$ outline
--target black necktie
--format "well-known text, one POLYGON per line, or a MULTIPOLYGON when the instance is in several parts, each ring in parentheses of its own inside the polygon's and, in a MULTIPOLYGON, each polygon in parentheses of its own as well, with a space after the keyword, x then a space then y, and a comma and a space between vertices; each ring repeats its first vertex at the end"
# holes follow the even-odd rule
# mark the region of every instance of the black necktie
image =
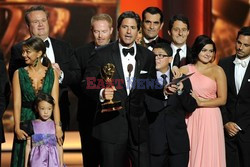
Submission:
MULTIPOLYGON (((166 74, 162 74, 161 76, 163 79, 163 86, 167 85, 167 75, 166 74)), ((166 106, 167 106, 167 100, 165 100, 167 99, 163 100, 163 105, 166 106)))
POLYGON ((149 47, 150 45, 153 49, 156 43, 156 40, 154 40, 151 42, 145 44, 149 47))
POLYGON ((163 85, 164 87, 167 83, 167 75, 166 74, 162 74, 161 76, 163 79, 163 85))
POLYGON ((44 43, 45 43, 46 48, 49 48, 49 44, 50 45, 47 39, 44 43))
POLYGON ((174 66, 180 67, 180 56, 179 51, 180 53, 181 49, 177 49, 177 51, 174 58, 173 65, 174 66))
POLYGON ((122 50, 124 56, 127 56, 128 53, 131 53, 129 54, 133 56, 134 54, 134 47, 132 47, 128 49, 124 48, 122 50))

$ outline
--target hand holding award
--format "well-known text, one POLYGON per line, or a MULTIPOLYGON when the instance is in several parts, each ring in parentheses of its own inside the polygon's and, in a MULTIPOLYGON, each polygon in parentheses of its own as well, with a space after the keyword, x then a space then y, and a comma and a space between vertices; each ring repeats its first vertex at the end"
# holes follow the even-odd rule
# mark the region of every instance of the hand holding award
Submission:
MULTIPOLYGON (((106 84, 106 88, 112 88, 113 84, 112 83, 112 79, 114 75, 115 71, 115 66, 113 64, 109 63, 103 67, 101 72, 102 76, 102 77, 104 80, 106 84)), ((103 113, 104 112, 108 112, 122 109, 121 102, 122 101, 113 101, 112 99, 110 100, 105 100, 103 104, 102 102, 102 108, 101 112, 103 113)))

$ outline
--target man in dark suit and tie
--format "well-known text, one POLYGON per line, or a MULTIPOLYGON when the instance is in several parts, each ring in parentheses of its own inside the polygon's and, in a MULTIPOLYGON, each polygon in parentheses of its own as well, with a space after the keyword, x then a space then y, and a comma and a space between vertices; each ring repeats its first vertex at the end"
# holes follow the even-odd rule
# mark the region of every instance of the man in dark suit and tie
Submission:
POLYGON ((156 43, 170 43, 170 42, 158 36, 159 32, 162 28, 164 24, 163 20, 164 20, 162 11, 159 8, 155 7, 147 7, 142 13, 142 35, 143 37, 141 43, 142 45, 152 51, 153 48, 156 43))
POLYGON ((226 151, 226 159, 227 167, 250 167, 250 93, 250 62, 250 26, 246 27, 242 27, 239 31, 236 40, 236 55, 231 56, 223 59, 219 61, 219 65, 223 68, 227 77, 227 102, 225 106, 221 107, 222 114, 225 131, 226 151))
POLYGON ((151 93, 156 95, 160 98, 163 98, 163 93, 162 89, 155 89, 154 80, 156 77, 154 56, 152 52, 145 48, 135 43, 136 36, 140 27, 140 19, 139 15, 131 11, 121 13, 117 21, 118 37, 117 41, 97 49, 86 70, 85 75, 85 82, 86 90, 98 103, 96 114, 94 122, 93 135, 100 141, 101 153, 102 158, 101 163, 101 167, 123 167, 128 165, 128 156, 131 161, 132 165, 136 167, 149 167, 148 136, 148 124, 145 111, 144 101, 145 93, 151 93), (113 77, 113 86, 105 87, 104 82, 105 75, 100 72, 108 63, 112 63, 116 68, 113 77), (115 101, 121 101, 122 109, 108 112, 101 113, 101 102, 112 99, 115 101), (152 84, 147 84, 148 81, 152 84))
MULTIPOLYGON (((189 155, 189 140, 185 120, 185 116, 187 112, 192 112, 196 109, 197 105, 195 99, 191 97, 190 92, 191 88, 191 84, 189 80, 183 81, 184 88, 181 90, 171 92, 166 96, 165 100, 162 100, 146 95, 145 102, 147 109, 147 113, 149 124, 150 158, 150 167, 186 167, 188 163, 189 155)), ((168 83, 172 80, 172 76, 170 66, 172 59, 172 50, 169 44, 163 43, 157 43, 154 48, 153 51, 155 55, 156 68, 157 72, 157 78, 160 85, 164 85, 168 83)))
MULTIPOLYGON (((77 82, 80 78, 80 69, 78 64, 74 55, 74 51, 73 50, 68 43, 49 37, 48 13, 43 6, 33 6, 25 12, 25 20, 31 36, 35 36, 40 38, 44 40, 47 46, 46 53, 52 64, 52 66, 58 74, 60 86, 59 99, 60 114, 62 123, 62 130, 64 131, 68 128, 70 115, 69 110, 68 87, 70 85, 77 82)), ((12 80, 13 74, 17 68, 26 66, 25 62, 22 56, 22 41, 11 48, 11 55, 9 65, 9 72, 10 80, 12 80)))
POLYGON ((186 43, 188 35, 189 35, 189 22, 188 18, 182 15, 178 14, 176 15, 175 15, 170 19, 169 24, 168 34, 170 35, 172 39, 171 46, 173 50, 173 60, 171 63, 171 67, 175 66, 180 67, 189 63, 190 63, 191 57, 191 51, 189 47, 188 47, 186 43))
MULTIPOLYGON (((78 98, 78 106, 77 117, 79 125, 79 130, 81 139, 82 153, 84 167, 98 167, 99 163, 100 163, 98 142, 92 136, 93 121, 97 105, 97 103, 94 99, 93 101, 88 94, 84 94, 80 91, 81 89, 81 81, 77 84, 72 86, 72 90, 78 98)), ((113 22, 111 17, 107 14, 96 14, 91 19, 91 31, 94 39, 95 40, 83 46, 76 49, 75 54, 81 69, 81 77, 82 79, 85 72, 90 58, 94 53, 96 48, 103 46, 110 43, 111 37, 113 30, 112 24, 113 22)))
MULTIPOLYGON (((1 152, 1 144, 5 142, 4 131, 3 126, 2 119, 4 112, 7 107, 9 101, 10 91, 10 87, 8 78, 6 70, 6 66, 5 66, 3 54, 1 50, 0 51, 0 154, 1 152)), ((1 155, 0 157, 0 165, 1 163, 1 155)))

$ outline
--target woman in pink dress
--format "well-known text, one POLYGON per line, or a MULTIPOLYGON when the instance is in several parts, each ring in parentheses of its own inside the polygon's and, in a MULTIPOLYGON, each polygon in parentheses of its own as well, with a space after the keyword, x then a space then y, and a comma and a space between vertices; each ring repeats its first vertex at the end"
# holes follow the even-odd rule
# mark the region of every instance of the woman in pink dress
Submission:
POLYGON ((186 117, 187 128, 190 140, 190 148, 189 167, 226 167, 225 154, 225 147, 223 127, 222 118, 219 106, 224 105, 226 101, 227 93, 226 77, 224 72, 222 68, 217 65, 212 63, 215 59, 215 55, 216 51, 215 43, 208 37, 203 35, 197 37, 192 47, 192 64, 190 64, 181 68, 180 71, 185 74, 194 73, 190 78, 193 90, 192 95, 196 100, 199 107, 191 114, 186 117))

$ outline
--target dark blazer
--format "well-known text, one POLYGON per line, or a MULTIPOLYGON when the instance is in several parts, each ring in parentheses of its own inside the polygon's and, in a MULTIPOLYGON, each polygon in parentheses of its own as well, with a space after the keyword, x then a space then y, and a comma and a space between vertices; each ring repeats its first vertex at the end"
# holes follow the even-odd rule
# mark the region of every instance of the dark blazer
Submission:
POLYGON ((241 87, 238 94, 236 92, 235 81, 234 70, 235 66, 233 62, 235 58, 235 54, 234 56, 227 57, 219 61, 219 65, 224 69, 227 79, 227 91, 228 93, 227 98, 227 102, 225 106, 221 107, 221 110, 224 124, 231 121, 234 122, 241 127, 242 131, 240 131, 239 136, 243 141, 248 142, 250 141, 250 109, 249 111, 250 105, 250 93, 249 95, 250 89, 250 64, 248 64, 241 86, 241 87))
MULTIPOLYGON (((87 85, 86 90, 92 98, 97 99, 98 103, 99 103, 94 122, 93 136, 103 141, 114 143, 123 143, 127 141, 128 137, 128 131, 132 133, 133 140, 137 143, 142 143, 148 139, 148 124, 145 112, 144 100, 146 91, 147 92, 158 95, 163 97, 162 90, 148 90, 141 87, 141 89, 138 89, 139 84, 135 82, 135 84, 131 91, 129 97, 127 94, 124 83, 121 83, 120 86, 116 85, 117 91, 115 91, 113 101, 121 101, 123 109, 116 111, 105 113, 100 112, 101 108, 100 107, 99 96, 100 88, 91 88, 92 83, 88 81, 90 81, 91 77, 95 77, 100 78, 100 69, 108 63, 111 63, 115 65, 116 69, 115 73, 113 77, 116 83, 124 80, 124 76, 122 66, 120 53, 118 44, 118 40, 108 45, 97 50, 89 64, 85 73, 85 79, 84 86, 87 85), (138 125, 140 125, 140 139, 138 139, 138 125)), ((141 46, 136 44, 137 52, 135 56, 136 64, 135 71, 135 75, 136 79, 143 79, 156 78, 155 65, 155 59, 153 53, 147 49, 141 46)))
MULTIPOLYGON (((74 55, 74 51, 68 43, 52 38, 50 38, 52 45, 55 57, 55 62, 59 64, 60 67, 64 74, 64 78, 62 82, 59 86, 60 90, 59 95, 59 104, 63 129, 64 130, 68 127, 69 123, 70 114, 69 113, 69 107, 68 90, 68 86, 77 82, 80 80, 80 69, 76 59, 74 55)), ((24 60, 22 57, 22 42, 20 42, 12 47, 11 50, 11 56, 9 64, 9 75, 12 82, 13 75, 15 71, 16 70, 21 67, 25 67, 26 65, 24 60)))
POLYGON ((161 154, 169 152, 172 154, 176 154, 190 151, 189 150, 189 141, 185 119, 186 114, 192 112, 196 109, 197 105, 195 99, 191 97, 190 92, 192 88, 189 80, 186 80, 183 82, 184 86, 184 92, 180 95, 175 94, 168 96, 167 102, 167 106, 165 108, 163 101, 150 96, 146 96, 145 101, 147 108, 147 113, 149 122, 150 138, 150 152, 153 154, 161 154))
POLYGON ((0 144, 4 142, 5 142, 3 127, 2 119, 4 112, 7 107, 9 101, 10 91, 10 87, 8 78, 4 61, 3 55, 1 51, 0 52, 0 144))
MULTIPOLYGON (((96 100, 94 100, 89 96, 86 94, 82 93, 81 88, 81 83, 79 82, 78 84, 72 85, 71 89, 73 92, 78 98, 77 118, 77 119, 83 126, 81 127, 84 132, 90 134, 93 125, 93 121, 96 109, 97 104, 96 100)), ((94 54, 95 50, 95 43, 93 42, 91 42, 87 44, 76 49, 75 51, 75 55, 79 65, 81 69, 81 79, 83 79, 83 76, 86 70, 90 57, 94 54)))

